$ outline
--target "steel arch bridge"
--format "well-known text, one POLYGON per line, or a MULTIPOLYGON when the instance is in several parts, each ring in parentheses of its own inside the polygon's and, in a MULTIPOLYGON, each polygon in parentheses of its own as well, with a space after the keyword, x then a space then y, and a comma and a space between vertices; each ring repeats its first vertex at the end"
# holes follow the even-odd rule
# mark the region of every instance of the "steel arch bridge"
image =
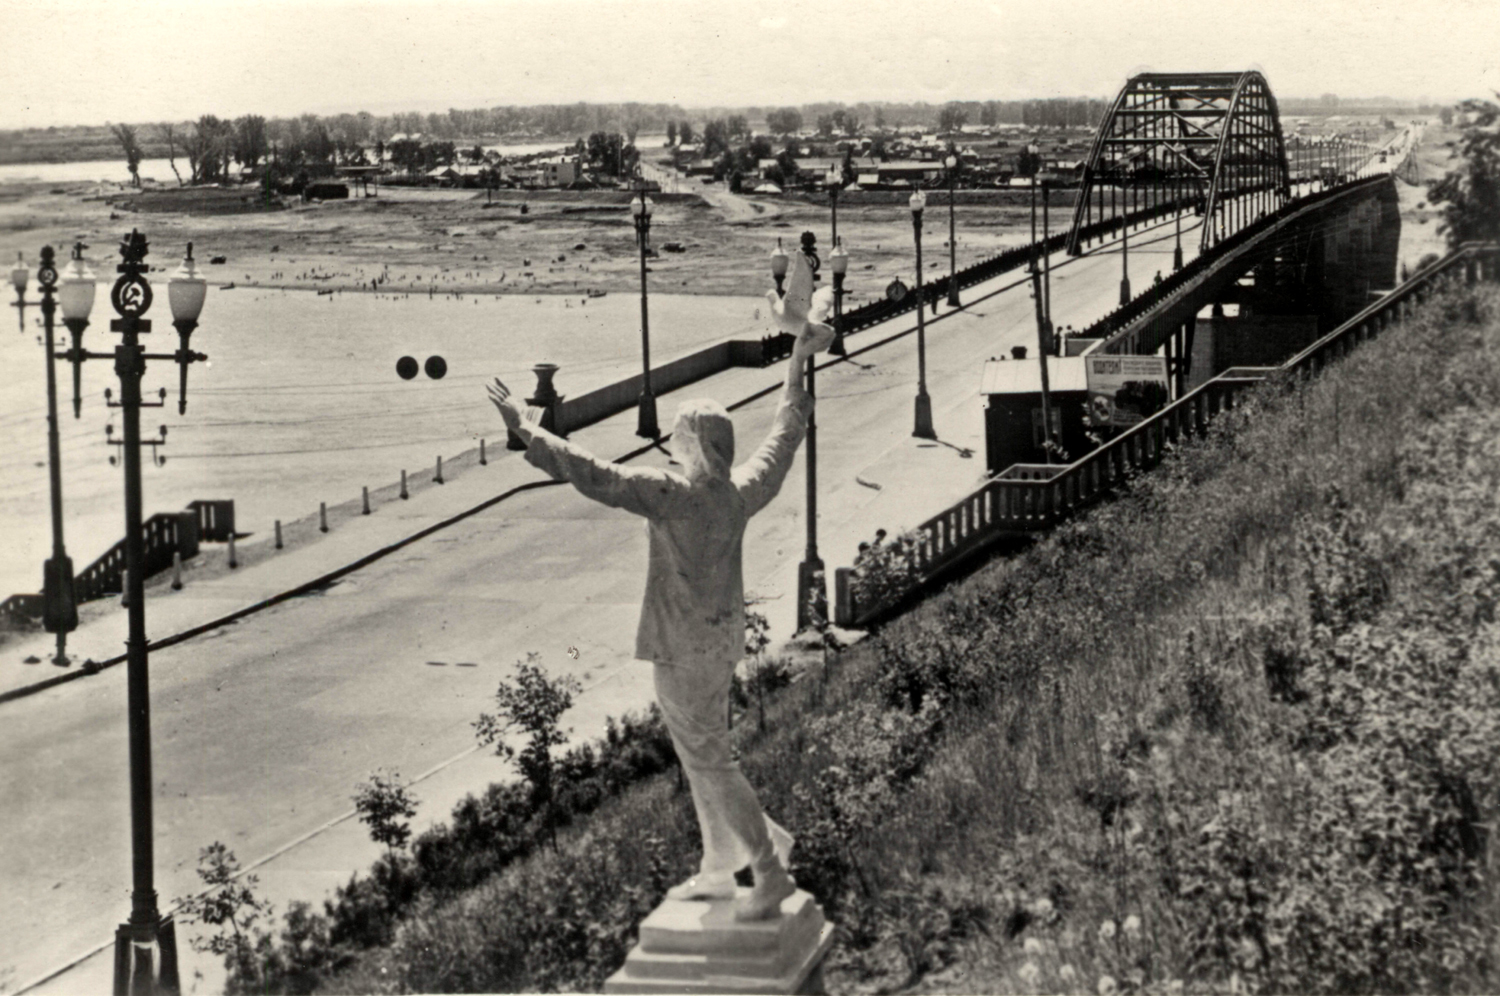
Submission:
POLYGON ((1202 218, 1201 248, 1205 250, 1283 205, 1292 197, 1290 169, 1276 101, 1262 73, 1250 72, 1152 73, 1133 76, 1119 93, 1102 122, 1086 163, 1066 250, 1078 256, 1092 238, 1116 238, 1124 227, 1191 210, 1202 218))

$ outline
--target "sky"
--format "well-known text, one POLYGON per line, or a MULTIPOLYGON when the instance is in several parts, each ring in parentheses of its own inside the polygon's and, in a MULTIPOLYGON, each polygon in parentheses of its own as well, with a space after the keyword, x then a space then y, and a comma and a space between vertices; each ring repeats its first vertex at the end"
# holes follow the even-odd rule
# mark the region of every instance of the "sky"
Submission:
POLYGON ((872 100, 933 101, 1112 95, 1133 72, 1260 69, 1278 96, 1379 96, 1446 101, 1500 91, 1500 0, 1149 0, 907 0, 825 0, 796 4, 727 0, 34 0, 0 0, 0 128, 194 119, 201 114, 287 116, 307 112, 438 110, 541 103, 641 101, 696 107, 872 100))

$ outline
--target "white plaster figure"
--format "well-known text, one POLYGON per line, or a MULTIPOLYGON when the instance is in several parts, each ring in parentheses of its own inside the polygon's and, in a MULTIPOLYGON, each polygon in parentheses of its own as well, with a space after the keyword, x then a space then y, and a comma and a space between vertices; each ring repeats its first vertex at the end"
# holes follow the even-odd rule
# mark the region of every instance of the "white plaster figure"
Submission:
POLYGON ((727 712, 732 672, 743 655, 745 622, 741 557, 746 521, 775 498, 804 434, 814 405, 803 384, 806 359, 831 345, 834 330, 822 321, 831 307, 831 289, 813 293, 813 269, 807 255, 793 252, 785 298, 767 293, 779 327, 796 336, 784 391, 770 433, 748 461, 734 467, 734 426, 723 406, 712 400, 690 400, 680 403, 670 443, 680 471, 612 464, 540 427, 540 410, 527 407, 497 379, 488 392, 509 429, 527 443, 526 460, 597 501, 647 518, 649 568, 635 651, 636 658, 653 662, 657 699, 689 782, 705 850, 698 875, 668 892, 672 899, 721 899, 735 896, 734 872, 750 865, 755 888, 735 905, 735 917, 744 920, 771 918, 796 887, 784 864, 793 838, 766 817, 751 786, 731 757, 727 712))

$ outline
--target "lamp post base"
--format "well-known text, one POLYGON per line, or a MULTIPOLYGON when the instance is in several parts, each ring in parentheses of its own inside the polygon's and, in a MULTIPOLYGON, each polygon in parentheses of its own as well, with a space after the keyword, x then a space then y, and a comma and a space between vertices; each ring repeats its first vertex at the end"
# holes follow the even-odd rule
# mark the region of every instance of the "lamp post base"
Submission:
POLYGON ((827 595, 824 562, 817 557, 800 562, 798 573, 797 631, 815 628, 820 630, 826 626, 828 619, 827 595))
POLYGON ((1129 303, 1131 299, 1131 293, 1130 282, 1128 277, 1122 279, 1120 283, 1120 295, 1119 304, 1124 305, 1129 303))
POLYGON ((639 398, 638 405, 639 409, 637 435, 641 437, 655 440, 661 438, 657 420, 656 399, 652 394, 643 391, 639 398))
POLYGON ((1182 269, 1183 263, 1183 252, 1180 244, 1174 248, 1174 258, 1173 267, 1174 271, 1182 269))
POLYGON ((916 395, 914 411, 915 415, 913 436, 919 438, 933 440, 937 438, 933 427, 930 397, 924 389, 916 395))
POLYGON ((847 348, 844 341, 843 332, 838 332, 828 351, 830 355, 842 357, 847 356, 847 348))
POLYGON ((947 306, 951 308, 959 308, 962 306, 956 285, 951 285, 947 295, 946 302, 947 306))
POLYGON ((178 996, 180 989, 179 973, 174 923, 169 916, 153 922, 120 924, 116 933, 113 996, 178 996))

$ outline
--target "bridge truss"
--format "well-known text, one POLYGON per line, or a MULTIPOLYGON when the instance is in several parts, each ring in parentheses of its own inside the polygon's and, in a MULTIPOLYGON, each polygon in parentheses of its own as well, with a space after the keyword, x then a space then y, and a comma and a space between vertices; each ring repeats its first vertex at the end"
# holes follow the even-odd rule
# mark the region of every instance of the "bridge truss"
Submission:
POLYGON ((1117 238, 1127 223, 1134 225, 1189 210, 1202 218, 1201 247, 1205 250, 1286 203, 1291 195, 1290 172, 1276 101, 1264 77, 1257 71, 1238 73, 1152 73, 1133 76, 1117 96, 1101 124, 1086 164, 1067 245, 1069 254, 1079 255, 1087 245, 1087 225, 1112 222, 1101 238, 1117 238))

